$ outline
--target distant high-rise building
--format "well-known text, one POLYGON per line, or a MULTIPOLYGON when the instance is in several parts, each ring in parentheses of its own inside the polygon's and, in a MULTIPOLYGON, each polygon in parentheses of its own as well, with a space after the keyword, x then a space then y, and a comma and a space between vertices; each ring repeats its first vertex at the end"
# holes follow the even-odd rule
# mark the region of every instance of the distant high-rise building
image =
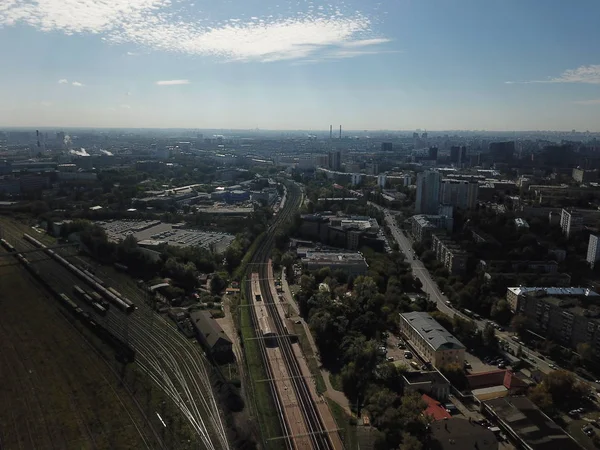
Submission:
POLYGON ((590 234, 586 260, 590 265, 593 268, 596 262, 600 260, 600 238, 596 235, 590 234))
POLYGON ((460 152, 459 164, 466 164, 467 162, 467 148, 466 146, 462 146, 460 152))
POLYGON ((434 146, 435 147, 430 147, 428 153, 428 159, 430 160, 437 161, 438 155, 438 148, 434 146))
POLYGON ((331 170, 338 171, 341 169, 341 152, 338 150, 334 151, 330 151, 329 154, 329 167, 331 170))
POLYGON ((515 141, 507 141, 505 142, 494 142, 489 144, 490 154, 493 162, 508 163, 512 161, 515 150, 515 141))
POLYGON ((65 139, 65 132, 60 131, 62 132, 56 132, 56 139, 59 144, 63 144, 65 139))
POLYGON ((385 188, 387 182, 387 178, 386 175, 382 174, 377 176, 377 183, 379 187, 384 188, 385 188))
POLYGON ((381 145, 381 151, 384 152, 392 152, 393 150, 393 144, 390 142, 383 142, 381 145))
POLYGON ((418 174, 416 184, 417 188, 415 210, 417 214, 437 214, 438 208, 439 208, 440 198, 441 175, 438 171, 428 170, 418 174))
POLYGON ((450 150, 450 163, 459 163, 460 155, 460 147, 458 146, 452 146, 450 150))

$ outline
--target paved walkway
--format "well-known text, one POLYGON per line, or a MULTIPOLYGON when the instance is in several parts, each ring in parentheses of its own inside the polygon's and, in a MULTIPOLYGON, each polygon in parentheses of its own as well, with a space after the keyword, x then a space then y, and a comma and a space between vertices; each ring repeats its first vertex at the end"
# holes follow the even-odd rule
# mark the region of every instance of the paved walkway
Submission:
MULTIPOLYGON (((309 343, 317 360, 319 363, 319 367, 321 367, 319 351, 308 325, 300 316, 298 307, 293 297, 286 278, 284 269, 282 276, 282 289, 286 300, 290 306, 293 312, 297 315, 303 326, 309 343)), ((344 393, 333 388, 330 379, 330 373, 326 370, 321 368, 320 370, 326 385, 326 391, 324 395, 335 402, 344 409, 347 414, 353 416, 353 414, 349 406, 349 402, 344 393)))

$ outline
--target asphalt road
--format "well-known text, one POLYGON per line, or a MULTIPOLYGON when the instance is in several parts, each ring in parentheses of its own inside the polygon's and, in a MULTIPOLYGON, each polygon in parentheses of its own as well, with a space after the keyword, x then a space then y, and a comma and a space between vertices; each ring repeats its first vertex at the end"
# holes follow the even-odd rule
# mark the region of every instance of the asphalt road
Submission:
MULTIPOLYGON (((420 260, 414 258, 414 253, 411 242, 404 233, 397 225, 394 212, 371 203, 372 205, 384 211, 385 221, 389 228, 400 249, 405 256, 407 260, 411 265, 414 275, 420 280, 423 286, 423 291, 429 295, 429 299, 436 302, 438 310, 452 317, 457 315, 464 319, 473 320, 480 329, 484 328, 486 324, 486 320, 475 320, 466 316, 447 304, 449 300, 440 290, 428 271, 420 260)), ((547 373, 554 369, 549 366, 553 364, 545 359, 540 358, 540 355, 524 346, 521 346, 524 353, 528 360, 533 363, 543 372, 547 373)), ((520 345, 513 339, 514 333, 506 331, 502 332, 496 331, 496 334, 500 340, 507 342, 513 353, 516 353, 520 345)))

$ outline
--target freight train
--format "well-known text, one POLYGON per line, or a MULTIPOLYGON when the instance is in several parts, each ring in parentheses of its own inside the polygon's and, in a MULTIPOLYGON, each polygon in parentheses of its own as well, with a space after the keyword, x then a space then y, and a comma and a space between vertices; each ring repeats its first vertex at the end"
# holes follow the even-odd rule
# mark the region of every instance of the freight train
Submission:
MULTIPOLYGON (((94 321, 88 313, 84 311, 64 293, 60 293, 55 290, 29 261, 21 254, 16 252, 16 249, 4 239, 0 239, 0 245, 12 253, 16 253, 16 257, 31 274, 55 296, 66 310, 68 312, 94 334, 115 350, 117 359, 125 363, 129 363, 135 361, 135 352, 128 343, 123 341, 101 325, 94 321)), ((40 248, 45 248, 40 242, 40 248)))
POLYGON ((77 297, 78 297, 94 309, 99 315, 105 316, 107 312, 106 308, 104 308, 101 304, 94 301, 92 297, 84 290, 80 287, 74 284, 73 289, 77 297))
POLYGON ((48 248, 30 235, 24 234, 23 238, 37 247, 42 249, 54 259, 89 285, 103 297, 118 308, 128 313, 132 313, 136 308, 134 304, 128 299, 120 295, 112 288, 107 288, 104 282, 92 274, 88 271, 84 269, 83 270, 72 264, 54 251, 48 248))

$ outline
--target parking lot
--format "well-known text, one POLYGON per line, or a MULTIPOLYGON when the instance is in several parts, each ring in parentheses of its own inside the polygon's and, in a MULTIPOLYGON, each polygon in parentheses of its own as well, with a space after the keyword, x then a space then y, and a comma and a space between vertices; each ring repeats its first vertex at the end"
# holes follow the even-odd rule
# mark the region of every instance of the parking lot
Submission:
POLYGON ((186 228, 181 228, 176 225, 164 223, 157 221, 131 220, 115 220, 107 221, 97 222, 106 232, 109 239, 113 241, 118 241, 124 239, 128 236, 132 235, 139 241, 153 241, 181 247, 198 246, 208 249, 213 249, 217 252, 222 252, 230 245, 235 236, 226 233, 216 232, 210 232, 186 228))
POLYGON ((386 351, 386 358, 392 358, 395 365, 404 365, 410 369, 408 370, 415 371, 420 370, 424 363, 423 361, 408 348, 403 340, 396 336, 391 335, 387 338, 386 351), (412 357, 407 358, 404 356, 406 351, 411 351, 412 357))

